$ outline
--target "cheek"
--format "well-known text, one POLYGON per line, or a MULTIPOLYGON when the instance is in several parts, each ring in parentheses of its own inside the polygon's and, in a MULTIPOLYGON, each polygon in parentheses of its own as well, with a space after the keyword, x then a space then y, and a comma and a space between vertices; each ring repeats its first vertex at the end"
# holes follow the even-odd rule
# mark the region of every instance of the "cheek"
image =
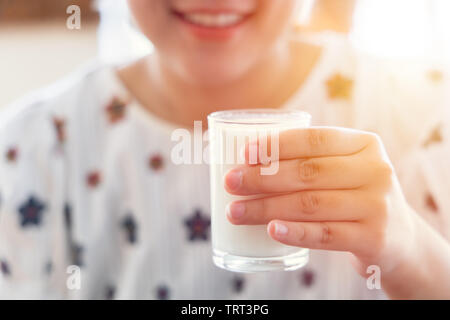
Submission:
POLYGON ((281 1, 265 0, 261 0, 261 8, 260 15, 258 21, 260 29, 260 33, 262 37, 269 38, 276 38, 288 28, 292 25, 295 17, 299 11, 298 9, 302 1, 294 0, 285 0, 281 1))
POLYGON ((128 5, 131 13, 135 21, 142 33, 144 33, 148 39, 155 43, 160 42, 161 39, 164 39, 165 30, 171 30, 167 29, 168 21, 168 11, 166 7, 167 5, 165 0, 154 0, 150 1, 146 0, 128 0, 128 5))

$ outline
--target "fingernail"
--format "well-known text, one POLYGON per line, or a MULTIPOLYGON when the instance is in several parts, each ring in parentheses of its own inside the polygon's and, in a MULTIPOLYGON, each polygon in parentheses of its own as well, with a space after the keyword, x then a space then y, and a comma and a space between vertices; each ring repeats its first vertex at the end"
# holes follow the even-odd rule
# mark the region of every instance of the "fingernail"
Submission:
POLYGON ((276 224, 275 222, 275 230, 274 230, 276 235, 279 236, 283 236, 287 234, 288 233, 288 229, 286 225, 282 224, 277 222, 276 224))
POLYGON ((229 216, 230 217, 234 219, 237 219, 243 216, 245 212, 245 204, 240 202, 234 202, 229 204, 227 209, 227 213, 229 216))
POLYGON ((234 170, 236 171, 232 171, 226 175, 226 183, 228 187, 232 190, 237 190, 241 186, 242 180, 242 171, 238 170, 234 170))

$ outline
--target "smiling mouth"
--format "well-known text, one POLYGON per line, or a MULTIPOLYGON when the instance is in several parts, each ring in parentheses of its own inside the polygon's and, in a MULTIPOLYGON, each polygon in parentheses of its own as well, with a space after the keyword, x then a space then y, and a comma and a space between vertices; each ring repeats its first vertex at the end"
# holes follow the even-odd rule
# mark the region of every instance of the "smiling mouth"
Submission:
POLYGON ((173 10, 172 13, 178 18, 185 22, 202 28, 219 29, 229 28, 237 26, 241 24, 249 18, 251 14, 243 14, 227 12, 216 13, 200 12, 184 13, 173 10))

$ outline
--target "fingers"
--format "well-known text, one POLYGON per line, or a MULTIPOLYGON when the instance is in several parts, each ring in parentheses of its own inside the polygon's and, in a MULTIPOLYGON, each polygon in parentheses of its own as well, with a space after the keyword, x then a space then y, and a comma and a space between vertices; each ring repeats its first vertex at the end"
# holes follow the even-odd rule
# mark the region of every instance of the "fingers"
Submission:
POLYGON ((344 251, 349 251, 358 254, 362 252, 366 252, 374 243, 371 239, 370 235, 365 230, 359 222, 290 222, 278 220, 273 220, 268 226, 268 233, 273 239, 287 245, 316 249, 344 251))
POLYGON ((268 175, 264 175, 261 171, 262 165, 248 166, 240 166, 231 170, 225 177, 225 187, 228 192, 235 195, 246 195, 272 193, 282 193, 310 189, 353 189, 360 188, 373 179, 377 172, 377 167, 367 161, 360 155, 328 157, 305 159, 285 160, 277 163, 278 167, 276 174, 268 175))
POLYGON ((253 163, 257 160, 265 159, 269 158, 271 161, 301 158, 305 158, 329 156, 342 156, 354 154, 364 149, 368 145, 377 141, 376 135, 366 132, 353 129, 332 127, 313 127, 309 128, 295 129, 285 131, 280 133, 278 140, 268 136, 267 139, 260 139, 257 144, 254 143, 247 145, 245 153, 247 163, 253 163), (278 143, 275 145, 271 144, 278 143))
POLYGON ((357 190, 322 190, 318 191, 304 191, 277 196, 251 200, 233 202, 227 208, 227 216, 230 222, 236 225, 258 225, 267 224, 274 219, 278 219, 288 221, 306 222, 329 221, 355 221, 372 216, 377 213, 384 204, 377 199, 371 197, 363 191, 357 190))

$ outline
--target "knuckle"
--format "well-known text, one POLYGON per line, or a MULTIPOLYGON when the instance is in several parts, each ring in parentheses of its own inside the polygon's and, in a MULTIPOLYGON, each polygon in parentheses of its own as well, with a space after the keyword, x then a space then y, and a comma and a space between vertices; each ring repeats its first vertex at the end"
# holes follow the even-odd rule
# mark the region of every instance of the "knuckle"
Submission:
POLYGON ((319 242, 323 245, 329 244, 332 240, 332 234, 330 226, 327 223, 323 222, 322 222, 318 225, 320 225, 320 229, 319 242))
POLYGON ((327 135, 321 130, 308 130, 307 139, 308 144, 312 151, 316 150, 327 143, 327 135))
POLYGON ((270 220, 271 206, 271 200, 267 198, 264 198, 258 201, 258 202, 260 205, 259 209, 260 215, 259 219, 260 219, 263 221, 268 221, 270 220))
POLYGON ((300 181, 305 182, 310 182, 317 178, 321 170, 320 166, 316 160, 310 159, 308 160, 300 160, 299 163, 299 171, 298 169, 299 177, 300 181))
POLYGON ((319 197, 316 193, 312 192, 299 192, 298 195, 298 201, 300 208, 300 209, 303 213, 312 214, 316 212, 318 210, 320 202, 320 198, 319 197))

